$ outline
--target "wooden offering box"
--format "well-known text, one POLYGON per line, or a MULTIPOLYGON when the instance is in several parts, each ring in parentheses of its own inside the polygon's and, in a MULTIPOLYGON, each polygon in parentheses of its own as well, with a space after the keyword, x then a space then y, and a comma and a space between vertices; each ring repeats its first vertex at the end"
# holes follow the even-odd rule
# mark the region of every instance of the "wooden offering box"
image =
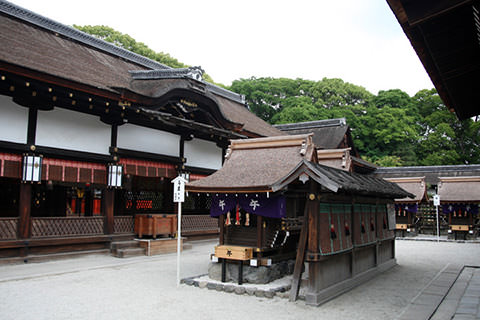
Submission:
POLYGON ((137 214, 135 217, 135 234, 141 239, 144 235, 151 236, 155 239, 159 235, 163 236, 172 237, 176 234, 177 230, 177 215, 153 214, 137 214))

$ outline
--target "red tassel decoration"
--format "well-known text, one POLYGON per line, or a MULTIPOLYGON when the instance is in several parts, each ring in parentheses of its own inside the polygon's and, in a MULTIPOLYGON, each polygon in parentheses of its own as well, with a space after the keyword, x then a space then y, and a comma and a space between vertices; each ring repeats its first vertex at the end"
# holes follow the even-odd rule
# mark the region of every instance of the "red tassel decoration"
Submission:
POLYGON ((336 234, 335 229, 333 224, 331 224, 331 231, 330 229, 331 234, 331 238, 334 239, 337 237, 336 234))
POLYGON ((240 219, 241 215, 239 209, 240 211, 239 205, 237 205, 236 210, 236 218, 235 225, 240 225, 240 219))

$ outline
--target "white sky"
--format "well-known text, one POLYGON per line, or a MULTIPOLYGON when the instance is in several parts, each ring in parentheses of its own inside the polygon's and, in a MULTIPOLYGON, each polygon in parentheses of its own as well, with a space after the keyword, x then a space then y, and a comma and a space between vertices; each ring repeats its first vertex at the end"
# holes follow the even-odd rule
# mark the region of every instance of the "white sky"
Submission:
POLYGON ((15 4, 67 25, 107 25, 144 43, 154 50, 167 53, 185 64, 202 67, 215 81, 228 85, 235 79, 254 77, 281 77, 320 80, 324 78, 340 78, 347 82, 362 86, 374 94, 380 90, 401 89, 413 96, 418 90, 434 88, 431 81, 385 0, 339 0, 335 1, 313 0, 255 0, 230 1, 226 0, 135 0, 94 0, 71 1, 61 0, 10 0, 15 4))

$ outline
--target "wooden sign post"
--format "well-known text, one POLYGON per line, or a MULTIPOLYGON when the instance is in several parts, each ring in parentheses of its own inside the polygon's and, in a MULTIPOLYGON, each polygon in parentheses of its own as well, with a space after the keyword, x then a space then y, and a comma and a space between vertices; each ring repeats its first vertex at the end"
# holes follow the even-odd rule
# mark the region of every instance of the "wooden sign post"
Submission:
POLYGON ((440 239, 439 224, 439 218, 438 207, 440 204, 440 196, 436 194, 433 199, 434 205, 436 208, 437 232, 437 241, 438 243, 440 239))
POLYGON ((177 288, 180 284, 180 265, 181 243, 181 206, 184 201, 185 195, 185 184, 187 180, 181 176, 177 176, 172 182, 174 184, 173 197, 174 202, 178 203, 177 232, 177 288))

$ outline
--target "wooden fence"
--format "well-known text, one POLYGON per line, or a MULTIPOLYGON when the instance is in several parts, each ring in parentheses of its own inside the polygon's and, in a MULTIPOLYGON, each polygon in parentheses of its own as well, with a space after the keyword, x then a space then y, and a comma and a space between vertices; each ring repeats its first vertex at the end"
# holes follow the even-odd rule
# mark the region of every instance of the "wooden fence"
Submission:
POLYGON ((17 230, 18 222, 19 218, 0 218, 0 240, 12 240, 17 238, 17 230))
POLYGON ((77 236, 104 235, 104 216, 101 217, 48 217, 32 218, 31 238, 56 237, 77 236))

